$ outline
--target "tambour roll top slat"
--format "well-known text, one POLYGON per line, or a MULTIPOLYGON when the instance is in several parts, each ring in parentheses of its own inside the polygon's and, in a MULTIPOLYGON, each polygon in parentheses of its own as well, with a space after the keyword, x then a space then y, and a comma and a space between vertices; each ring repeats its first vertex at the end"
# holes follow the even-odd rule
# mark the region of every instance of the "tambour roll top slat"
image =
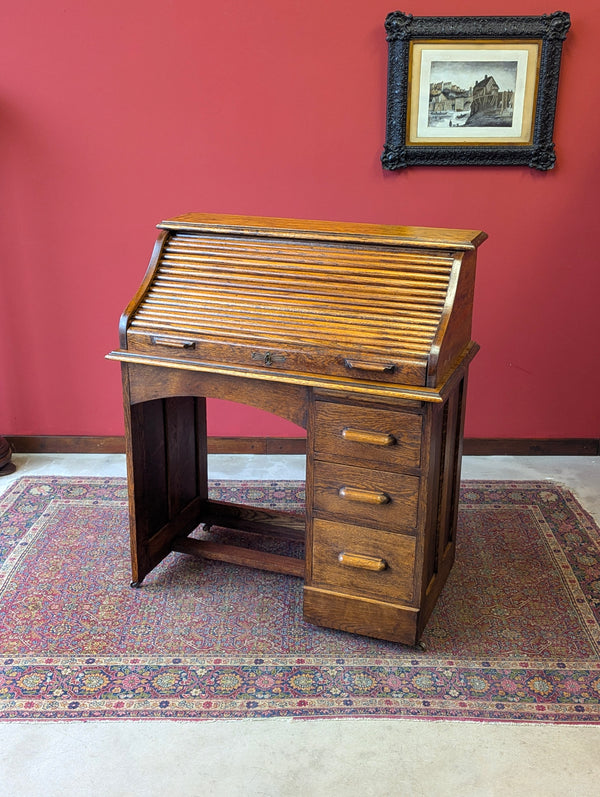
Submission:
POLYGON ((469 350, 476 246, 486 237, 480 232, 190 214, 160 224, 162 231, 142 287, 123 316, 121 348, 141 355, 180 361, 188 366, 221 363, 252 372, 270 370, 274 379, 279 372, 304 374, 309 384, 311 376, 357 379, 396 384, 437 387, 451 367, 469 350))

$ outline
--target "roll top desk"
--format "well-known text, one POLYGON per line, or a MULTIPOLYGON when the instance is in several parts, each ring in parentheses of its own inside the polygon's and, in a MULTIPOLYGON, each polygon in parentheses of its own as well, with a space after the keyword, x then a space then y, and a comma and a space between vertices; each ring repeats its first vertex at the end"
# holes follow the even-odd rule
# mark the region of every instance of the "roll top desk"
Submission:
POLYGON ((478 348, 470 336, 477 246, 487 237, 482 232, 199 214, 189 214, 163 222, 144 281, 120 321, 120 348, 107 356, 121 362, 125 412, 133 584, 137 585, 172 550, 304 578, 304 618, 311 623, 408 644, 417 644, 454 560, 467 371, 478 348), (206 397, 216 397, 258 406, 307 429, 306 520, 294 515, 209 500, 207 485, 206 397), (303 559, 204 539, 196 531, 202 524, 303 542, 303 559))

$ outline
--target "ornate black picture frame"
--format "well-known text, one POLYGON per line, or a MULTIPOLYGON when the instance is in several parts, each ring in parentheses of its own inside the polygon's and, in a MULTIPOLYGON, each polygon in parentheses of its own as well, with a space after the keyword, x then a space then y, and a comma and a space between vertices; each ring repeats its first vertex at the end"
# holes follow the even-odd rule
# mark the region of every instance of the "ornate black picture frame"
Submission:
POLYGON ((391 170, 420 165, 521 165, 545 171, 555 166, 553 132, 562 45, 570 26, 569 14, 561 11, 541 16, 493 17, 416 17, 396 10, 388 15, 385 22, 389 47, 386 140, 381 160, 384 168, 391 170))

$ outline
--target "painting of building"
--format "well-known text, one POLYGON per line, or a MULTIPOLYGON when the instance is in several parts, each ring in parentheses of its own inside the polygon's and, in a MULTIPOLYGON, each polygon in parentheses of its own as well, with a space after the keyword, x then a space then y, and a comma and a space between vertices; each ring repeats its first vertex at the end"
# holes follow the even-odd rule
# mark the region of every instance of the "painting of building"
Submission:
POLYGON ((507 90, 501 91, 494 77, 486 74, 483 79, 475 83, 472 90, 472 97, 471 112, 466 124, 478 126, 505 126, 510 127, 512 123, 514 96, 514 91, 507 90))
POLYGON ((443 61, 432 63, 428 115, 428 126, 433 127, 508 127, 512 126, 517 63, 502 61, 471 62, 443 61))

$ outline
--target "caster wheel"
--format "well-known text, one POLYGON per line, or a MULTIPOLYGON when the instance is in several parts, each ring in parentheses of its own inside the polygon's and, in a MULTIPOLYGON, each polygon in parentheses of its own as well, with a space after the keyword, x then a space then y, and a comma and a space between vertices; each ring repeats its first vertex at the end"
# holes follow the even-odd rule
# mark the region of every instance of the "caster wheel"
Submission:
POLYGON ((142 585, 142 582, 140 581, 133 581, 130 583, 130 587, 136 589, 140 589, 142 585))

